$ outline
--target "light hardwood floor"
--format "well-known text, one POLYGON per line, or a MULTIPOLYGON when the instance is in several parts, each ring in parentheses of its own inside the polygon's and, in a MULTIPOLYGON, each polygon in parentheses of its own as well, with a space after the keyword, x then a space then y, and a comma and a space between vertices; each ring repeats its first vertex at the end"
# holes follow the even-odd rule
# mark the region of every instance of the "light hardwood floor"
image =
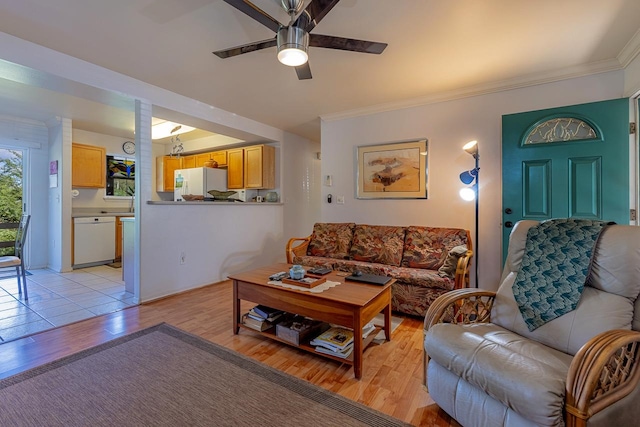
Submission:
MULTIPOLYGON (((163 322, 167 323, 239 352, 268 365, 417 426, 460 426, 433 402, 422 385, 422 320, 406 316, 394 333, 391 341, 370 347, 364 352, 362 380, 356 380, 351 367, 310 354, 256 335, 243 329, 237 336, 232 334, 232 286, 230 280, 125 310, 94 318, 0 345, 0 378, 5 378, 28 369, 132 332, 163 322)), ((250 309, 254 304, 243 302, 242 311, 250 309)))

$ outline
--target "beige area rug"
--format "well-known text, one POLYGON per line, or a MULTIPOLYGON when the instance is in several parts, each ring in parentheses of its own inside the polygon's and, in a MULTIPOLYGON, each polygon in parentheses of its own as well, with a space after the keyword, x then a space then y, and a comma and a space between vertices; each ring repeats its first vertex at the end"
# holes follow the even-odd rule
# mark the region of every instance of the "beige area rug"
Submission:
POLYGON ((0 381, 0 425, 6 426, 214 426, 407 426, 403 422, 262 364, 242 355, 165 324, 161 324, 109 342, 0 381))

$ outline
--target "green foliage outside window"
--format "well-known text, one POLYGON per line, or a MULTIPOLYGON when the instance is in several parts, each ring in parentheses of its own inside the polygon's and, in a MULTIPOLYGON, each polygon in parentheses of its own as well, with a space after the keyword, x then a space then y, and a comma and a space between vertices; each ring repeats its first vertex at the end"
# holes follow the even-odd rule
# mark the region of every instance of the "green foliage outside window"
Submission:
MULTIPOLYGON (((5 223, 19 222, 22 214, 22 152, 14 150, 0 149, 0 222, 5 223)), ((16 229, 0 229, 0 242, 15 241, 16 229)), ((13 255, 14 251, 13 247, 7 248, 0 248, 0 256, 5 255, 13 255)))

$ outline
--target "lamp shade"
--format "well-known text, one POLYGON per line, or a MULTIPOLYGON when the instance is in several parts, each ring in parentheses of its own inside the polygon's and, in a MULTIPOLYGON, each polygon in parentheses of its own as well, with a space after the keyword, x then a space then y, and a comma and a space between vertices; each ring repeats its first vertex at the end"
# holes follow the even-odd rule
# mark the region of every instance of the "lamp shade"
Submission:
POLYGON ((473 183, 473 182, 476 178, 478 174, 478 171, 475 167, 474 169, 462 172, 459 176, 460 179, 462 183, 467 184, 467 185, 473 183))
POLYGON ((474 140, 469 142, 463 146, 463 150, 470 154, 475 158, 477 156, 478 152, 478 144, 476 140, 474 140))

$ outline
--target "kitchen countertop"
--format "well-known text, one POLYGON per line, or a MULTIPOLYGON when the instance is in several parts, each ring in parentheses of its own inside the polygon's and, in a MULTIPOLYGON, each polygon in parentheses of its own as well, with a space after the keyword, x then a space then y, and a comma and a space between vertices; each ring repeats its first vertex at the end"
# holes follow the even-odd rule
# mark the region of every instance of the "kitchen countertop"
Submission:
POLYGON ((89 217, 109 217, 113 216, 114 217, 118 216, 123 217, 132 217, 136 215, 132 212, 115 211, 101 210, 97 210, 93 211, 72 211, 72 218, 89 217))

